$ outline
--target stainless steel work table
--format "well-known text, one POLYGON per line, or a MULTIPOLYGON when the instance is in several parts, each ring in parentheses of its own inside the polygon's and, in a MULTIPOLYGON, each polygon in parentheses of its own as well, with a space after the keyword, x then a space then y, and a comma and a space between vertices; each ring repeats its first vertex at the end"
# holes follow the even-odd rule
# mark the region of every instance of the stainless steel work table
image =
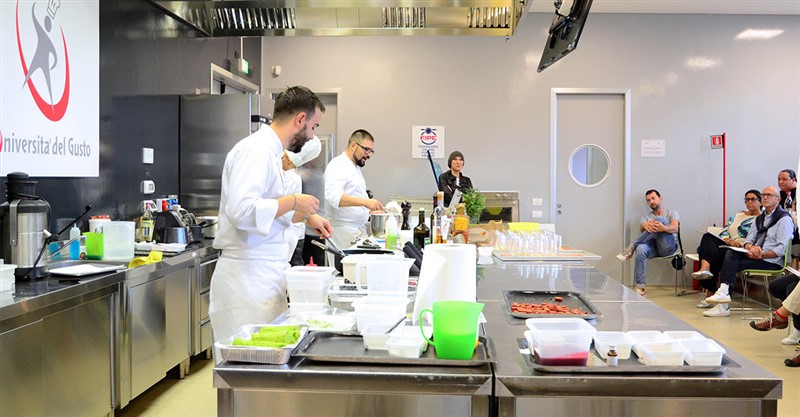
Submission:
POLYGON ((526 365, 517 343, 525 329, 524 320, 509 316, 502 294, 504 290, 550 290, 583 292, 601 314, 591 322, 599 330, 696 330, 686 323, 586 264, 578 263, 548 264, 532 262, 499 262, 479 268, 478 299, 486 304, 484 312, 487 319, 486 332, 493 339, 498 359, 495 369, 495 390, 498 401, 497 411, 500 416, 534 415, 561 416, 706 416, 710 415, 741 416, 776 416, 778 400, 782 394, 782 380, 744 357, 726 347, 728 357, 741 367, 728 367, 725 372, 714 374, 639 374, 630 375, 610 374, 548 373, 534 371, 526 365))
POLYGON ((469 367, 372 366, 368 365, 315 363, 303 358, 293 357, 287 365, 261 365, 223 362, 214 369, 214 385, 218 390, 218 416, 245 416, 262 415, 268 409, 270 415, 289 416, 305 415, 318 416, 490 416, 490 402, 492 395, 492 372, 489 366, 469 367))

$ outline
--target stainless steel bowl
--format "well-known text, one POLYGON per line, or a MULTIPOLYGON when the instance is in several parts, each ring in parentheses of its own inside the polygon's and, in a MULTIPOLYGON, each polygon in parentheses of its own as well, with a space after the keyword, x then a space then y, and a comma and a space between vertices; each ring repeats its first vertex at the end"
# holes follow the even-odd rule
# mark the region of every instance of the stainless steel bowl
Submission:
POLYGON ((370 214, 370 224, 372 236, 379 238, 384 238, 386 231, 385 229, 386 225, 386 221, 390 215, 396 218, 399 226, 401 220, 400 216, 387 213, 376 213, 374 214, 370 214))

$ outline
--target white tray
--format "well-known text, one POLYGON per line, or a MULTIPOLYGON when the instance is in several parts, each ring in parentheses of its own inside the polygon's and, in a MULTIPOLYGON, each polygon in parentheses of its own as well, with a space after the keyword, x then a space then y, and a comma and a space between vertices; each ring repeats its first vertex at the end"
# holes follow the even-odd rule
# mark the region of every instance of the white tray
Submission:
POLYGON ((104 273, 118 270, 125 269, 126 265, 93 264, 89 263, 87 264, 82 264, 48 270, 50 274, 70 276, 78 277, 104 273))

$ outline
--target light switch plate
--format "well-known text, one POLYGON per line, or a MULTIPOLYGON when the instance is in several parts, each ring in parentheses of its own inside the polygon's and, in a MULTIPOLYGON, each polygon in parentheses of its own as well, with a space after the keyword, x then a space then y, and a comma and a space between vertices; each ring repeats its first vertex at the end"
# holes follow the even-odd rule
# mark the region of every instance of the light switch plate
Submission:
POLYGON ((145 180, 141 182, 140 187, 140 191, 144 194, 153 194, 155 191, 155 185, 153 181, 151 180, 145 180))
POLYGON ((533 210, 532 213, 532 218, 535 219, 539 219, 543 218, 543 211, 539 210, 533 210))
POLYGON ((142 148, 142 163, 145 164, 153 164, 154 162, 154 149, 152 148, 142 148))
POLYGON ((543 199, 541 198, 532 198, 532 206, 542 206, 543 204, 543 199))

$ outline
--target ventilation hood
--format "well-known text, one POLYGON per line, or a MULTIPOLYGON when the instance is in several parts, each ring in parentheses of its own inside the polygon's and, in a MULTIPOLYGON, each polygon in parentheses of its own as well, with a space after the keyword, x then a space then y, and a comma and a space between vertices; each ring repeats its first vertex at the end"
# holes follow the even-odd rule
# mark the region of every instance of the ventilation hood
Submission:
POLYGON ((529 11, 532 0, 401 0, 389 1, 367 0, 236 0, 170 1, 149 0, 169 14, 211 37, 238 36, 380 36, 384 35, 405 36, 455 36, 462 35, 485 36, 512 36, 529 11))

